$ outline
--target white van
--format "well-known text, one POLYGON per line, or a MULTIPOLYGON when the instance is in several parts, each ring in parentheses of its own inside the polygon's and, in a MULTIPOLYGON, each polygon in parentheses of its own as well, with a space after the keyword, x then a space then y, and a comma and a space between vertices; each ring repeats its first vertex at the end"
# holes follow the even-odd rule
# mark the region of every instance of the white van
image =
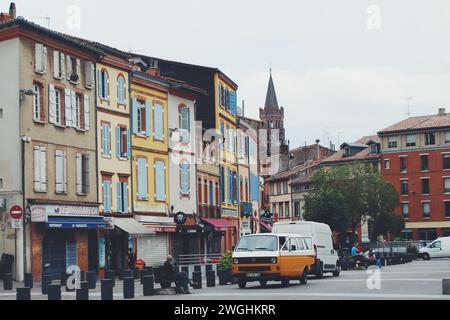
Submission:
POLYGON ((444 237, 436 240, 427 246, 419 250, 419 256, 425 260, 429 260, 432 258, 449 258, 450 256, 450 237, 444 237))
POLYGON ((320 223, 304 221, 295 221, 291 222, 283 222, 275 223, 271 232, 275 234, 282 233, 286 233, 297 234, 301 236, 305 236, 312 237, 314 249, 316 253, 316 262, 309 272, 319 278, 323 278, 323 273, 331 272, 337 278, 340 274, 341 268, 337 251, 334 250, 332 235, 332 231, 328 225, 320 223))

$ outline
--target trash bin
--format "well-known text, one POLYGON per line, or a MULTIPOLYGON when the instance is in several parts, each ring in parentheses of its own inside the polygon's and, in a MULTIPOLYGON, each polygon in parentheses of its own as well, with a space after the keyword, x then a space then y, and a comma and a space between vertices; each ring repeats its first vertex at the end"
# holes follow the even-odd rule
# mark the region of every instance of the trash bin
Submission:
POLYGON ((0 279, 3 279, 3 275, 6 274, 11 274, 13 273, 14 261, 14 256, 12 255, 6 254, 2 254, 0 261, 0 279))

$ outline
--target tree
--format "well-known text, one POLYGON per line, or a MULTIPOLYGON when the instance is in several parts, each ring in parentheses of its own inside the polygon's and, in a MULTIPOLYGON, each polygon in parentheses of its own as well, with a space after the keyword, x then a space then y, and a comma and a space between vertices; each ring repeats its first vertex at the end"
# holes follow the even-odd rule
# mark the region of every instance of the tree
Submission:
POLYGON ((372 222, 372 229, 370 233, 370 237, 371 241, 376 242, 378 238, 378 236, 383 235, 389 234, 395 237, 401 234, 401 232, 405 227, 405 222, 402 216, 393 213, 386 214, 381 214, 376 217, 372 222))

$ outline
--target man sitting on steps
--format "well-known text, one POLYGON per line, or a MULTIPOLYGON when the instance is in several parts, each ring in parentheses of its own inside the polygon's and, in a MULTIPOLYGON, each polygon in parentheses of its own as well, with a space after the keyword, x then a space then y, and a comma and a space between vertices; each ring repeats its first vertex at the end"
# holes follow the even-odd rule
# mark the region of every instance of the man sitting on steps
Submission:
POLYGON ((189 290, 189 285, 188 287, 189 281, 188 276, 186 272, 178 272, 177 268, 174 266, 173 262, 173 258, 170 254, 166 260, 164 264, 164 274, 175 279, 177 293, 186 294, 192 294, 189 290))

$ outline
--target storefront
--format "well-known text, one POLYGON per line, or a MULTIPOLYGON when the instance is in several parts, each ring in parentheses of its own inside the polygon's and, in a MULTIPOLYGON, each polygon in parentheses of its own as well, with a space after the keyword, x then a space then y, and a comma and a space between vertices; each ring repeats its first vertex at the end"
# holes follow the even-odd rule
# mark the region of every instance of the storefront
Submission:
POLYGON ((98 205, 86 206, 67 204, 61 204, 55 205, 53 204, 33 203, 30 208, 32 224, 31 238, 32 271, 35 277, 40 277, 45 269, 56 278, 57 278, 71 266, 77 266, 83 271, 87 271, 94 268, 98 263, 97 231, 101 230, 105 230, 113 228, 112 222, 98 215, 98 205))

